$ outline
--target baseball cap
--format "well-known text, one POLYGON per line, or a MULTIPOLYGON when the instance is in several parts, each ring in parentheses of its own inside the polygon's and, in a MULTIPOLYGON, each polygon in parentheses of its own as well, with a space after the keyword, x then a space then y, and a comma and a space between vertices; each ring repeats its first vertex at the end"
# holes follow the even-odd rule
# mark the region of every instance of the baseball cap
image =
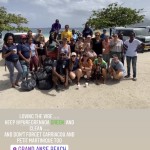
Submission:
POLYGON ((73 52, 72 51, 71 56, 76 56, 76 54, 77 53, 73 52))
POLYGON ((66 54, 65 51, 60 51, 60 54, 66 54))
POLYGON ((22 38, 20 39, 26 39, 28 37, 24 34, 23 33, 20 37, 22 38))
POLYGON ((99 54, 98 57, 102 58, 102 54, 99 54))
POLYGON ((86 36, 91 38, 91 35, 88 35, 86 36))

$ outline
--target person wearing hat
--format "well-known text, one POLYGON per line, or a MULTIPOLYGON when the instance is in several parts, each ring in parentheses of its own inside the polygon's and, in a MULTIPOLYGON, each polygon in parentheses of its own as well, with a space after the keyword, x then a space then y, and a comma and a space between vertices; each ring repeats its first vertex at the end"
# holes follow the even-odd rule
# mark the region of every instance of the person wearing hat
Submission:
POLYGON ((68 86, 68 67, 69 61, 66 57, 66 53, 63 51, 61 51, 59 56, 58 60, 54 62, 53 68, 53 72, 52 79, 54 83, 56 91, 60 91, 60 84, 62 83, 66 89, 68 86))
POLYGON ((28 43, 27 42, 27 36, 23 34, 22 36, 21 34, 21 44, 20 42, 17 46, 17 49, 19 56, 20 63, 22 67, 23 71, 23 79, 28 79, 29 69, 30 62, 31 56, 31 49, 28 43))
POLYGON ((79 59, 77 58, 77 54, 74 52, 72 52, 71 55, 71 57, 69 61, 69 76, 72 80, 76 78, 77 76, 77 85, 80 85, 80 79, 82 75, 82 71, 79 67, 79 59))
POLYGON ((119 80, 124 77, 125 77, 126 73, 125 69, 121 61, 119 60, 118 55, 114 54, 111 56, 113 57, 110 65, 109 70, 108 70, 111 77, 112 78, 119 80))
POLYGON ((87 78, 87 82, 89 82, 91 75, 93 63, 91 59, 89 58, 87 53, 85 53, 87 52, 83 53, 83 56, 80 60, 80 67, 82 71, 83 76, 87 78))
POLYGON ((103 79, 103 83, 105 83, 107 75, 107 71, 106 67, 107 69, 107 64, 103 59, 102 54, 99 54, 96 59, 95 58, 93 65, 94 63, 93 68, 92 70, 94 71, 92 71, 94 76, 95 79, 96 77, 96 84, 99 84, 98 79, 100 79, 101 76, 103 79))

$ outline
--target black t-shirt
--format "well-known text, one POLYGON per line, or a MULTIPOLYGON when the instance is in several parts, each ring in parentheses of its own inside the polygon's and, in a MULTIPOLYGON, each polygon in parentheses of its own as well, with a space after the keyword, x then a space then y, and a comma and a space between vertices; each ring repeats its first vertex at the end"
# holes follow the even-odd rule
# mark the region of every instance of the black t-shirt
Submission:
POLYGON ((92 39, 93 45, 93 49, 97 55, 102 54, 102 40, 96 41, 96 39, 94 38, 92 39))
POLYGON ((93 31, 89 28, 85 28, 82 33, 83 35, 83 37, 87 37, 89 35, 93 36, 91 35, 93 35, 93 31))
POLYGON ((69 61, 68 59, 60 60, 61 59, 57 60, 54 64, 54 67, 56 67, 57 74, 58 73, 61 75, 66 75, 66 69, 68 69, 69 61))
POLYGON ((75 44, 70 44, 70 46, 71 52, 75 52, 75 44))

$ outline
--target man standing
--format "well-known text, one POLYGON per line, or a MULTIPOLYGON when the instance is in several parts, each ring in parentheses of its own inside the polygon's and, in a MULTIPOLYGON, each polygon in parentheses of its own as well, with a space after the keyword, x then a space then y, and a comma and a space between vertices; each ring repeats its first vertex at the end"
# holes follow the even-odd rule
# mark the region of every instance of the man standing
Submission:
POLYGON ((58 36, 59 31, 61 28, 61 24, 60 24, 58 19, 56 19, 55 23, 53 23, 51 28, 50 33, 55 32, 58 36))
POLYGON ((88 23, 86 23, 85 26, 84 30, 82 32, 83 37, 86 38, 89 34, 92 38, 93 35, 93 32, 91 28, 90 30, 88 23))
POLYGON ((127 75, 124 77, 129 78, 130 76, 130 68, 131 60, 132 60, 133 76, 133 81, 136 81, 137 80, 136 75, 136 71, 137 55, 137 50, 140 48, 144 47, 144 43, 143 43, 140 41, 136 39, 135 38, 135 34, 133 31, 130 35, 130 39, 125 41, 124 44, 126 48, 126 53, 127 69, 127 75))
POLYGON ((65 25, 65 29, 61 34, 61 39, 64 40, 62 39, 67 38, 67 42, 70 43, 70 41, 72 38, 72 33, 69 29, 69 25, 65 25))
POLYGON ((106 37, 106 34, 107 30, 105 29, 103 29, 103 32, 100 37, 103 41, 106 37))

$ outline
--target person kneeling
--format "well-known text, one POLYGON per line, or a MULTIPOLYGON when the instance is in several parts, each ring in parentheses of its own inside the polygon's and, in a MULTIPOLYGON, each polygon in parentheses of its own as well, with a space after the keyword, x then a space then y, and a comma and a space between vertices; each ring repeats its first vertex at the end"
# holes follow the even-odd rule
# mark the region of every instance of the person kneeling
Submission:
POLYGON ((61 82, 65 87, 66 89, 68 86, 68 59, 66 59, 66 55, 63 51, 62 53, 61 51, 60 56, 58 60, 54 62, 53 69, 53 75, 52 79, 55 85, 56 90, 59 91, 60 91, 60 87, 59 86, 61 82))
POLYGON ((91 59, 89 58, 87 53, 84 53, 83 56, 83 58, 81 58, 80 63, 80 67, 82 71, 83 76, 88 79, 85 81, 88 82, 89 82, 91 75, 93 63, 91 59))
POLYGON ((74 51, 73 53, 72 51, 71 56, 69 63, 69 76, 72 80, 76 78, 77 76, 77 85, 80 85, 80 79, 82 75, 82 71, 79 67, 79 58, 78 60, 77 55, 74 51))
POLYGON ((118 58, 118 56, 114 54, 112 57, 113 57, 111 63, 109 70, 109 72, 111 76, 111 78, 113 78, 119 80, 125 76, 126 72, 124 67, 122 63, 118 58))
POLYGON ((107 69, 106 71, 107 65, 107 64, 103 59, 101 54, 99 54, 97 58, 94 60, 94 64, 93 68, 94 74, 95 77, 94 77, 96 80, 96 84, 99 84, 98 79, 102 79, 101 78, 103 79, 103 83, 105 83, 107 74, 107 69))

